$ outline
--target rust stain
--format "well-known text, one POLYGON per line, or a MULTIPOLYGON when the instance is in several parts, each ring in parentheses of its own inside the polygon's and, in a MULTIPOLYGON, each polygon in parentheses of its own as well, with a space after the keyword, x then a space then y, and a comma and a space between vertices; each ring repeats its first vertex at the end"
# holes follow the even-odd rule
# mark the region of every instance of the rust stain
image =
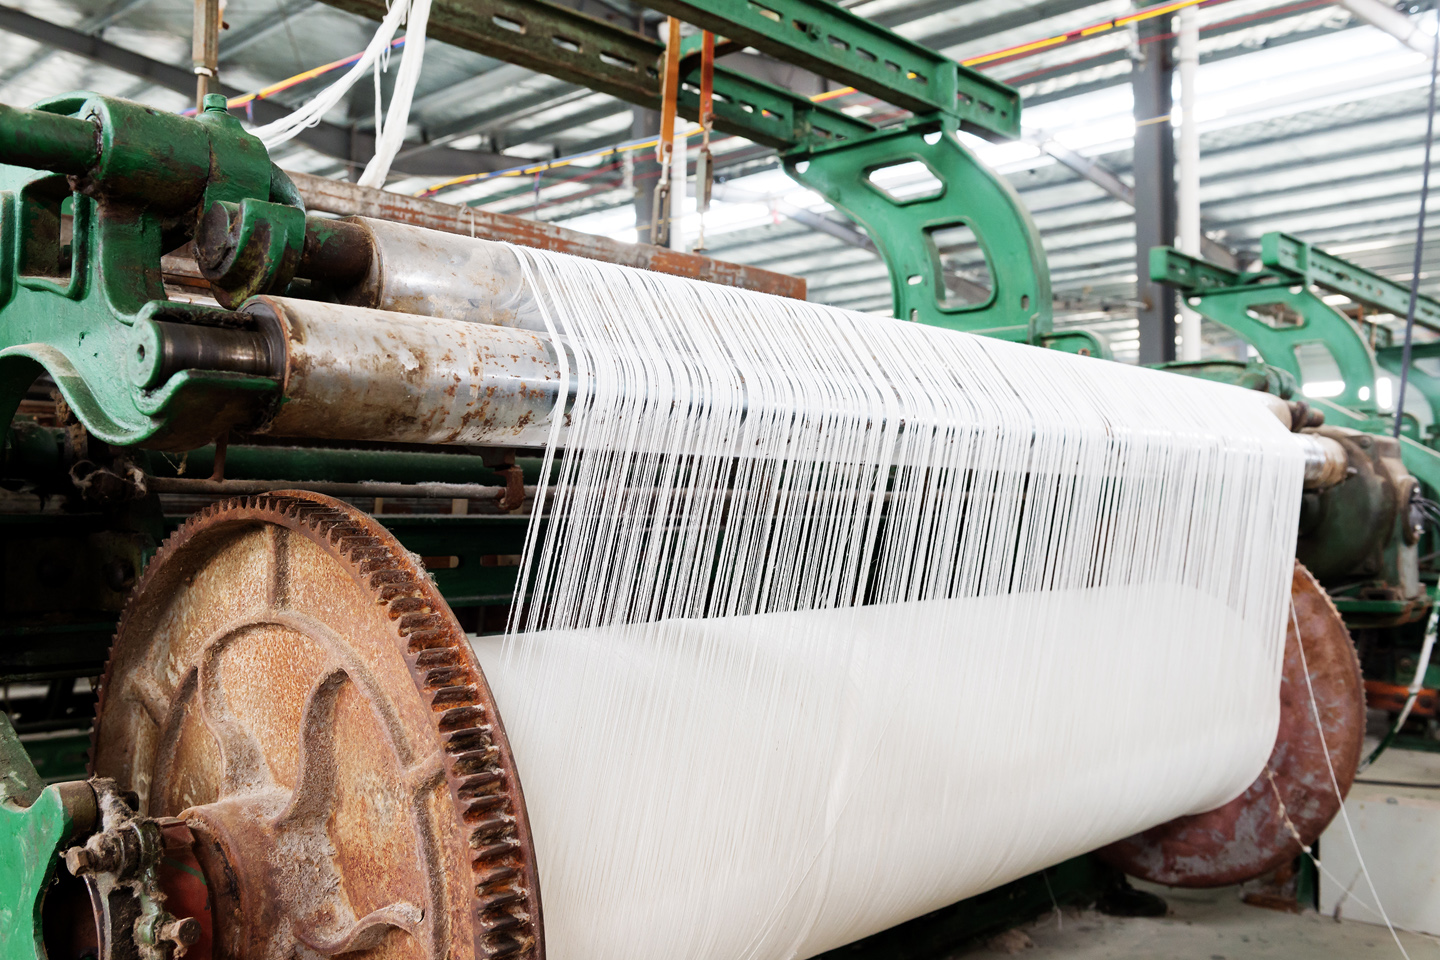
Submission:
POLYGON ((517 243, 523 245, 802 300, 806 297, 806 280, 742 264, 736 264, 650 245, 624 243, 550 224, 429 200, 407 197, 293 171, 291 177, 309 209, 347 216, 361 216, 392 221, 455 234, 517 243))
POLYGON ((364 958, 544 958, 538 881, 524 800, 501 719, 466 637, 421 565, 379 523, 347 504, 315 493, 285 492, 230 500, 210 507, 179 528, 149 565, 122 620, 102 686, 92 754, 94 772, 145 794, 148 816, 181 817, 193 838, 193 855, 210 894, 215 959, 345 953, 364 958), (156 690, 155 712, 135 708, 136 686, 156 690))

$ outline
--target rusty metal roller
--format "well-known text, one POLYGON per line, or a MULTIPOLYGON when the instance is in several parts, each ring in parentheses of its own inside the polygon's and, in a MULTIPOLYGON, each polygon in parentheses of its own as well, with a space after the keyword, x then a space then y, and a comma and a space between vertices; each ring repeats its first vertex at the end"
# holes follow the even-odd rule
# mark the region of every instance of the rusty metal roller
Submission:
POLYGON ((212 909, 202 917, 215 960, 331 955, 438 960, 543 957, 540 898, 526 809, 510 748, 487 683, 458 623, 417 562, 381 525, 346 504, 317 494, 294 492, 237 499, 212 506, 178 529, 147 568, 121 622, 103 685, 94 737, 93 772, 139 795, 142 814, 181 819, 194 837, 193 857, 206 879, 212 909))
POLYGON ((1242 795, 1216 809, 1196 815, 1180 817, 1104 848, 1100 856, 1130 875, 1170 886, 1211 888, 1254 879, 1288 862, 1315 841, 1338 812, 1342 798, 1351 786, 1362 752, 1365 722, 1363 680, 1350 634, 1328 595, 1304 566, 1296 562, 1292 582, 1293 619, 1287 628, 1281 689, 1281 712, 1276 742, 1265 769, 1242 795))

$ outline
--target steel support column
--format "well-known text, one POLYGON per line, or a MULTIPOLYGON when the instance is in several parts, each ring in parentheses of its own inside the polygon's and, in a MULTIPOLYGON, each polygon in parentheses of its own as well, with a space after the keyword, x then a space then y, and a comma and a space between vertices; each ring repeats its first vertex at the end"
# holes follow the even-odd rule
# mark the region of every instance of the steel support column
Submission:
POLYGON ((1176 297, 1173 288, 1151 281, 1149 267, 1150 249, 1173 244, 1176 234, 1175 150, 1171 123, 1173 62, 1171 47, 1171 16, 1140 21, 1138 51, 1131 70, 1136 128, 1134 155, 1137 296, 1139 328, 1139 362, 1143 364, 1171 361, 1176 357, 1176 297))
MULTIPOLYGON (((650 244, 654 217, 654 186, 660 171, 654 160, 654 150, 646 149, 629 151, 625 162, 631 164, 633 192, 638 243, 650 244)), ((660 129, 660 111, 632 105, 632 138, 658 136, 660 129)))

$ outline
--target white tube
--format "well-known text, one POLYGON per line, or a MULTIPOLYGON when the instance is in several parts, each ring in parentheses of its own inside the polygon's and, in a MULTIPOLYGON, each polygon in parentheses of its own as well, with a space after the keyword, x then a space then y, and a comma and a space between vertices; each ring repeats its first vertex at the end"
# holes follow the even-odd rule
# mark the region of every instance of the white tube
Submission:
POLYGON ((1357 17, 1390 34, 1410 48, 1427 56, 1431 56, 1431 43, 1417 22, 1378 0, 1340 0, 1340 5, 1357 17))
POLYGON ((361 77, 365 75, 391 43, 408 11, 408 3, 395 2, 377 28, 363 54, 342 77, 323 90, 296 111, 271 123, 253 128, 251 132, 271 149, 293 138, 304 129, 319 124, 326 113, 336 105, 361 77))
MULTIPOLYGON (((1190 5, 1179 12, 1179 57, 1182 117, 1180 125, 1177 161, 1178 173, 1178 213, 1179 245, 1182 251, 1193 256, 1201 256, 1200 200, 1199 191, 1199 134, 1195 116, 1196 78, 1199 57, 1198 48, 1199 29, 1196 8, 1190 5)), ((1198 361, 1202 357, 1201 316, 1187 305, 1181 304, 1181 360, 1198 361)))

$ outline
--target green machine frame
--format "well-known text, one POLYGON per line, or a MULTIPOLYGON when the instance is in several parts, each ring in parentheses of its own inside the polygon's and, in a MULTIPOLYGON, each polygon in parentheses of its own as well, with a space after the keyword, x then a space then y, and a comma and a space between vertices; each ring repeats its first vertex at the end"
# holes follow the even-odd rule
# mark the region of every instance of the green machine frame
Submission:
MULTIPOLYGON (((1399 375, 1402 348, 1386 343, 1373 349, 1350 319, 1322 299, 1324 292, 1340 293, 1375 311, 1405 316, 1409 298, 1409 289, 1284 233, 1274 232, 1262 236, 1260 269, 1241 273, 1168 247, 1154 248, 1150 256, 1151 279, 1174 286, 1197 313, 1231 330, 1252 346, 1262 362, 1289 373, 1303 386, 1304 374, 1297 350, 1312 347, 1326 350, 1338 370, 1344 389, 1333 398, 1307 398, 1306 402, 1324 410, 1328 423, 1382 436, 1393 431, 1394 417, 1380 414, 1375 397, 1376 363, 1399 375)), ((1401 444, 1405 468, 1433 490, 1440 490, 1440 454, 1435 447, 1436 427, 1424 441, 1412 417, 1402 431, 1401 444)), ((1440 381, 1412 364, 1408 381, 1430 404, 1435 424, 1440 424, 1440 381)), ((1440 303, 1422 295, 1417 302, 1416 323, 1440 331, 1440 303)), ((1412 352, 1413 360, 1440 355, 1440 346, 1420 345, 1412 352)))

